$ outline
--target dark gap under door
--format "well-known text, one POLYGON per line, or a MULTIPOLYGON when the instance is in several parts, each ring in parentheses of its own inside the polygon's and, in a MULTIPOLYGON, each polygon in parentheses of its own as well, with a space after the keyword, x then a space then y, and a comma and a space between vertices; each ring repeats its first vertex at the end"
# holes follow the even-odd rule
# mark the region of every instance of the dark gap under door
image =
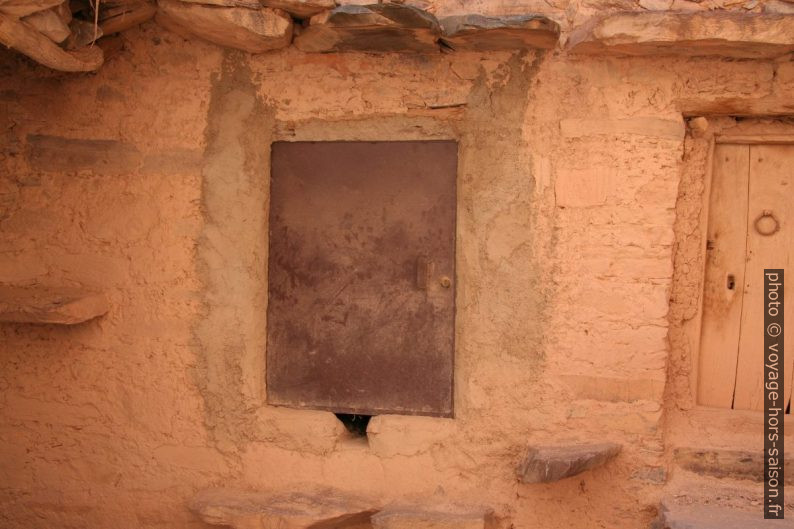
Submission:
POLYGON ((267 392, 269 404, 372 415, 385 413, 453 416, 453 391, 457 142, 448 141, 409 141, 405 142, 280 142, 272 144, 271 173, 268 329, 267 350, 267 392))

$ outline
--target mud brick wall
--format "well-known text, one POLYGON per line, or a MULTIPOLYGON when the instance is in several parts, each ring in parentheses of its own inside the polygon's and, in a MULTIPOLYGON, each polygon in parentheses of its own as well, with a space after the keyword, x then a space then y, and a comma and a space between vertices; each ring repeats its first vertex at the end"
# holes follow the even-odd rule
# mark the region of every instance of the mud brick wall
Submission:
POLYGON ((79 286, 104 290, 112 306, 106 316, 74 327, 0 324, 0 525, 7 528, 94 527, 206 527, 186 506, 197 490, 214 485, 262 491, 322 491, 330 487, 378 502, 414 503, 430 509, 451 504, 492 508, 499 527, 558 529, 574 527, 642 528, 652 519, 667 476, 664 393, 670 352, 668 311, 672 285, 675 213, 689 115, 719 111, 727 101, 752 107, 793 92, 794 70, 790 61, 569 56, 558 51, 414 56, 351 54, 311 55, 291 49, 253 56, 176 36, 152 23, 126 33, 123 50, 93 74, 56 74, 6 53, 0 66, 0 283, 79 286), (269 142, 290 140, 449 139, 459 140, 455 419, 383 416, 372 419, 368 443, 353 442, 332 413, 267 407, 264 389, 269 142), (515 472, 529 444, 593 440, 619 442, 624 448, 614 463, 576 478, 549 485, 519 485, 515 472))

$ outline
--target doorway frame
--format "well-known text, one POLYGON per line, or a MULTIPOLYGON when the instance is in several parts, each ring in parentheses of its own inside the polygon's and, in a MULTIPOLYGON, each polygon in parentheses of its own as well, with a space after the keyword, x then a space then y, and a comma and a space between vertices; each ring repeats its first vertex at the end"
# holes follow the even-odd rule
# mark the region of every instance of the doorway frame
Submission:
POLYGON ((689 396, 696 408, 741 411, 724 408, 717 408, 701 405, 698 401, 698 390, 700 362, 702 325, 704 300, 703 291, 705 281, 706 265, 705 250, 707 242, 707 235, 714 167, 714 153, 717 145, 794 145, 794 125, 791 134, 752 133, 725 131, 718 130, 711 135, 709 141, 703 192, 701 198, 701 212, 699 218, 698 232, 699 242, 699 258, 697 311, 695 317, 683 324, 684 329, 692 352, 689 381, 689 396))

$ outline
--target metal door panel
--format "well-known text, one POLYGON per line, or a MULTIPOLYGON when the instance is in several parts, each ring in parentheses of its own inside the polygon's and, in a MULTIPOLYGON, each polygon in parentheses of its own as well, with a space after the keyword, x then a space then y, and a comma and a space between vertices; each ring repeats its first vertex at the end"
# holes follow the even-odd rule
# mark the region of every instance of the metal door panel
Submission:
POLYGON ((267 374, 268 403, 363 414, 395 413, 451 416, 454 344, 454 269, 457 143, 448 141, 413 142, 279 142, 272 145, 267 374))

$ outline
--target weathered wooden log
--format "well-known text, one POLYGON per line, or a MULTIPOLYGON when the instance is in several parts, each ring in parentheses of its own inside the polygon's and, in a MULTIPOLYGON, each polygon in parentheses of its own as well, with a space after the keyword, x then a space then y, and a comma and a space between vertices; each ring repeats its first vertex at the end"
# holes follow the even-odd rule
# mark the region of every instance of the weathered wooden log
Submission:
POLYGON ((103 51, 98 47, 94 46, 68 52, 63 50, 48 38, 23 22, 7 15, 0 14, 0 43, 21 53, 41 64, 56 70, 69 72, 96 71, 103 63, 103 51))
POLYGON ((64 22, 62 15, 58 12, 58 8, 52 8, 47 10, 41 11, 25 17, 21 20, 56 43, 63 42, 70 34, 68 22, 64 22))
POLYGON ((63 0, 0 0, 0 14, 5 14, 17 17, 22 17, 57 6, 63 2, 63 0))
POLYGON ((123 7, 113 8, 104 14, 100 9, 100 25, 103 35, 108 35, 122 31, 138 25, 154 17, 157 10, 156 4, 144 1, 129 4, 123 7))

